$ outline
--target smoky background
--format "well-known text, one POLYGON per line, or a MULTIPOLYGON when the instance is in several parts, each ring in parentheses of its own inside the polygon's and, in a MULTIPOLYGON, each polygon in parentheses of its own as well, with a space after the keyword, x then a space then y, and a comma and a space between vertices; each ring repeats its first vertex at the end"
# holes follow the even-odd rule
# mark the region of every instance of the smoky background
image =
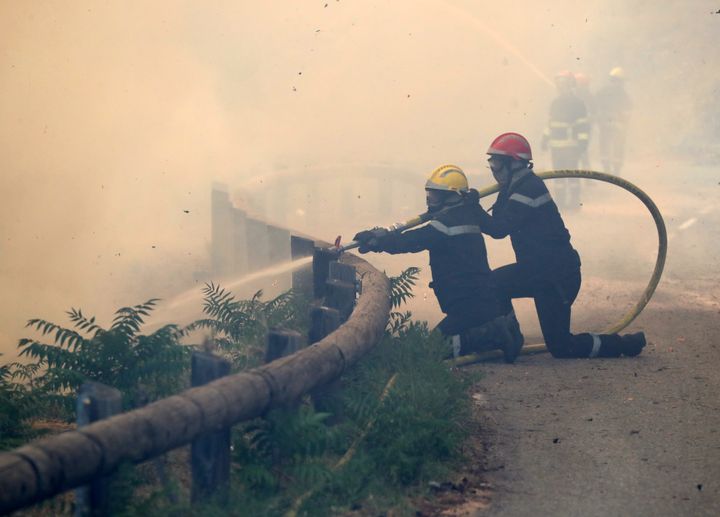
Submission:
MULTIPOLYGON (((26 320, 34 316, 65 323, 64 311, 77 306, 108 324, 115 309, 156 297, 168 299, 201 285, 210 263, 210 190, 216 181, 228 185, 235 203, 274 221, 330 241, 340 234, 346 242, 357 230, 409 218, 423 208, 423 185, 429 171, 446 162, 461 165, 477 188, 493 183, 484 162, 487 145, 499 132, 516 131, 527 135, 534 146, 536 170, 550 169, 549 154, 540 152, 539 141, 555 91, 552 77, 562 68, 587 74, 593 91, 604 85, 611 67, 623 66, 634 105, 624 174, 656 200, 668 223, 671 241, 667 278, 681 285, 718 275, 717 233, 720 66, 715 48, 720 24, 719 5, 703 0, 662 2, 605 0, 496 3, 458 0, 277 1, 265 4, 247 1, 69 2, 3 2, 0 6, 0 143, 2 198, 0 204, 0 351, 10 360, 26 320), (417 185, 389 180, 390 207, 382 205, 383 182, 364 175, 372 167, 417 174, 417 185), (281 183, 289 188, 287 201, 280 203, 272 197, 281 183)), ((601 305, 621 313, 629 308, 649 277, 657 245, 652 221, 638 201, 612 187, 601 185, 583 190, 584 209, 565 218, 583 259, 584 286, 575 312, 581 325, 601 305)), ((413 264, 425 271, 410 310, 433 323, 441 317, 427 283, 427 255, 369 258, 392 275, 413 264)), ((488 241, 491 265, 498 266, 512 259, 509 243, 488 241)), ((519 302, 523 326, 537 330, 529 305, 519 302)), ((599 168, 595 146, 591 144, 592 168, 599 168)))

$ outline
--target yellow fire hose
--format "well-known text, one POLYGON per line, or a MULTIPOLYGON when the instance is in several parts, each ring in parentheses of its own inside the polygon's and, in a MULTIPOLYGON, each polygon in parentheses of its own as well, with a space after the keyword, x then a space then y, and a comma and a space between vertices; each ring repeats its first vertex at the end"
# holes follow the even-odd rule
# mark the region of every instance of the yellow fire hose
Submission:
MULTIPOLYGON (((587 170, 557 170, 539 173, 538 176, 544 180, 566 178, 581 178, 601 181, 619 186, 639 198, 650 212, 655 223, 658 235, 658 252, 653 272, 649 282, 638 302, 616 323, 602 332, 609 334, 617 333, 629 325, 642 311, 653 295, 662 275, 667 253, 667 234, 665 224, 660 211, 650 197, 634 184, 622 178, 605 173, 587 170)), ((455 360, 455 366, 462 366, 501 356, 501 352, 497 350, 478 354, 474 354, 460 357, 455 360)), ((521 353, 526 354, 547 351, 544 343, 524 346, 521 353)), ((479 191, 480 197, 486 197, 499 191, 499 185, 495 184, 479 191)))

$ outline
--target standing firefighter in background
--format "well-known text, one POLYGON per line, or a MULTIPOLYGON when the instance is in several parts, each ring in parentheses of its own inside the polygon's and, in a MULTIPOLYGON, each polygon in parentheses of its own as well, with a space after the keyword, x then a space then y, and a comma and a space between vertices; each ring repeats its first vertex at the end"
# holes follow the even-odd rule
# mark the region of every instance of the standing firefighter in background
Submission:
MULTIPOLYGON (((593 94, 590 89, 590 81, 587 75, 581 72, 575 72, 574 77, 576 86, 575 91, 578 98, 585 104, 587 116, 587 124, 588 142, 580 156, 579 167, 586 170, 591 169, 589 154, 590 141, 592 136, 592 126, 594 121, 595 107, 595 102, 593 94)), ((592 181, 587 184, 594 185, 592 181)))
MULTIPOLYGON (((573 91, 576 85, 574 75, 568 71, 562 71, 556 77, 556 84, 558 91, 558 95, 553 101, 550 108, 549 124, 544 133, 542 141, 543 150, 550 148, 552 165, 555 170, 572 169, 578 169, 581 156, 586 152, 589 139, 589 125, 586 106, 583 102, 573 91)), ((559 181, 556 193, 558 203, 562 208, 577 209, 580 205, 580 182, 569 178, 559 181)))
POLYGON ((421 228, 400 232, 377 228, 358 233, 354 238, 360 245, 359 252, 414 253, 429 249, 432 278, 431 284, 445 317, 438 326, 442 333, 453 338, 454 356, 496 348, 502 349, 506 362, 513 363, 523 344, 523 338, 510 301, 500 302, 492 282, 484 239, 480 228, 474 220, 477 204, 469 205, 464 202, 468 187, 467 178, 461 169, 452 165, 445 165, 433 171, 425 186, 428 212, 439 212, 429 223, 421 228))
POLYGON ((600 156, 604 172, 620 176, 621 171, 624 160, 626 134, 630 113, 632 109, 632 102, 625 90, 625 75, 623 69, 619 67, 615 67, 610 71, 608 84, 597 92, 596 99, 596 118, 599 130, 599 136, 600 156))
MULTIPOLYGON (((571 307, 581 287, 580 258, 570 242, 570 236, 556 205, 542 180, 533 173, 531 148, 527 140, 517 133, 504 133, 494 140, 487 151, 489 164, 495 179, 501 187, 491 216, 476 204, 477 222, 484 232, 495 238, 501 238, 510 235, 517 262, 494 270, 492 275, 501 300, 516 298, 533 298, 546 345, 554 358, 572 358, 635 356, 640 354, 646 342, 643 332, 627 335, 609 334, 601 335, 588 333, 574 334, 570 333, 571 307)), ((468 204, 474 204, 478 196, 475 190, 468 194, 468 204)))

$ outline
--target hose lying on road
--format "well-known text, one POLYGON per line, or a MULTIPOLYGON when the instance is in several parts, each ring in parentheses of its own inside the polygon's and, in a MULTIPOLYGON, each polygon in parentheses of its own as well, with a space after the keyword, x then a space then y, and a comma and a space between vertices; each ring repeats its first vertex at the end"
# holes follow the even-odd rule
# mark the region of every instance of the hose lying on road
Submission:
MULTIPOLYGON (((558 170, 539 173, 539 177, 544 180, 566 178, 581 178, 601 181, 619 186, 639 198, 648 209, 652 216, 656 226, 658 237, 658 252, 652 276, 639 301, 618 322, 602 332, 610 335, 616 333, 627 327, 641 312, 652 297, 662 275, 667 253, 667 234, 665 224, 660 211, 650 197, 634 184, 622 178, 612 175, 595 171, 585 170, 558 170)), ((462 366, 487 359, 500 357, 501 353, 497 350, 478 354, 474 354, 460 357, 455 362, 455 366, 462 366)), ((543 343, 524 346, 521 353, 525 354, 547 351, 543 343)), ((500 189, 498 184, 479 190, 480 197, 486 197, 495 193, 500 189)))

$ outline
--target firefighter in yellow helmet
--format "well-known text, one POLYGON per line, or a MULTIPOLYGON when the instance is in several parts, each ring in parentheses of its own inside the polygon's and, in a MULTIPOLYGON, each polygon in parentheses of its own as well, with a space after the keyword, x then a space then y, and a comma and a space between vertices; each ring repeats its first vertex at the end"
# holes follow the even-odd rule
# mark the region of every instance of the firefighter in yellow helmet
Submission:
POLYGON ((599 131, 599 143, 600 157, 604 172, 620 176, 625 153, 625 143, 629 118, 632 107, 632 102, 625 90, 625 71, 620 67, 615 67, 610 71, 607 85, 598 91, 596 95, 596 119, 599 131))
POLYGON ((523 344, 523 338, 513 311, 505 312, 510 305, 507 300, 503 304, 498 300, 491 276, 484 239, 480 228, 475 221, 475 207, 465 202, 468 186, 467 178, 459 166, 445 165, 434 170, 425 184, 428 211, 437 213, 425 226, 400 233, 382 228, 376 228, 358 233, 354 238, 360 245, 359 252, 415 253, 428 250, 432 275, 431 286, 446 317, 437 325, 443 334, 452 337, 455 354, 464 354, 495 348, 501 348, 507 362, 513 362, 523 344))

